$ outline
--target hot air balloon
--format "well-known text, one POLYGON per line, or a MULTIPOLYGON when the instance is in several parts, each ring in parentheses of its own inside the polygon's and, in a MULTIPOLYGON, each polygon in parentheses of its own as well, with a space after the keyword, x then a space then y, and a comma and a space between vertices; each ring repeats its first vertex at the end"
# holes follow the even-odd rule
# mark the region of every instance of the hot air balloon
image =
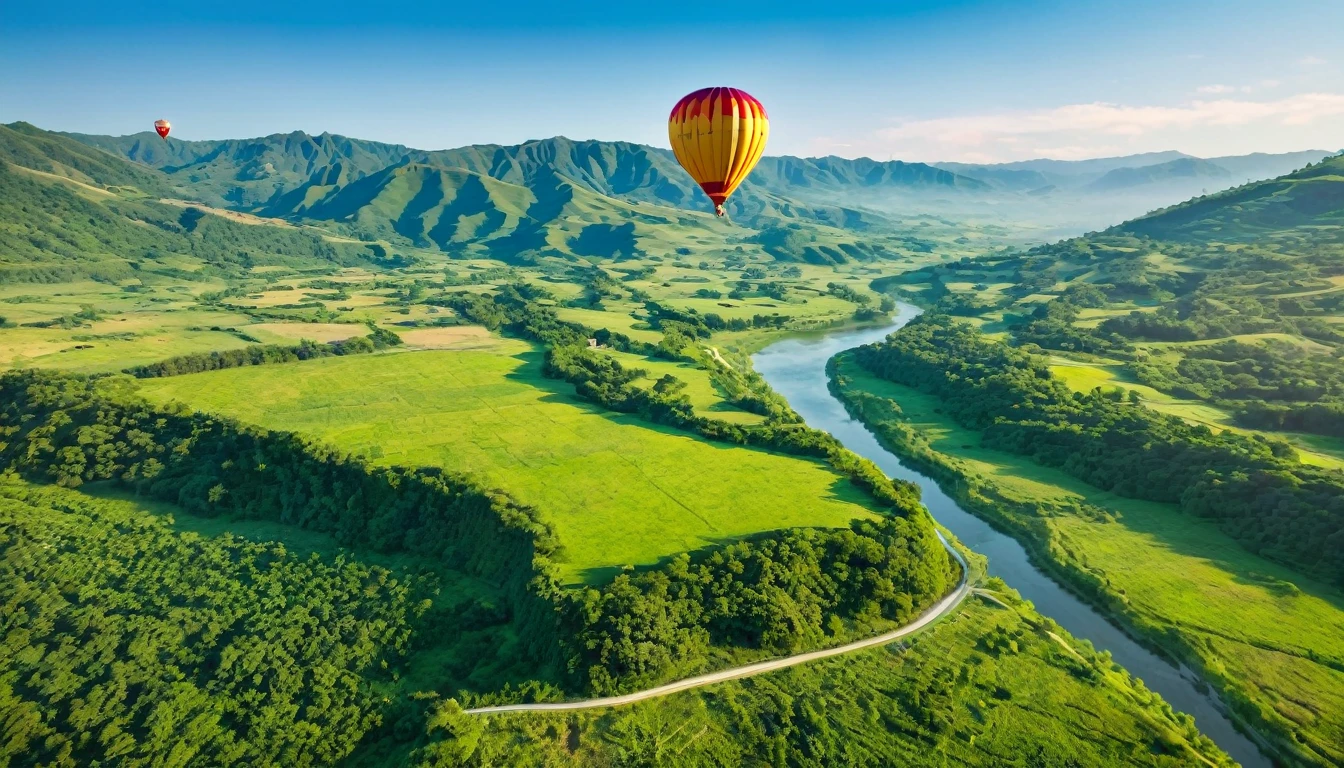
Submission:
POLYGON ((717 215, 724 216, 723 203, 750 173, 762 155, 768 135, 768 119, 765 109, 759 101, 742 90, 728 87, 717 87, 698 90, 682 98, 672 110, 669 120, 669 137, 677 160, 713 202, 717 215))
POLYGON ((171 129, 171 125, 168 120, 162 119, 154 121, 154 126, 155 130, 161 138, 166 139, 171 129))

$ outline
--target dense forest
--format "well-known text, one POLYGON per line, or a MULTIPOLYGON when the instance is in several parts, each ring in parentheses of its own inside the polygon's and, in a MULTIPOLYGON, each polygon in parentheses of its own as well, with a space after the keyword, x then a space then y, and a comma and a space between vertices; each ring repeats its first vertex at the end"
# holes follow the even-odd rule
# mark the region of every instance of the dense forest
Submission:
POLYGON ((903 518, 887 518, 874 522, 855 522, 851 529, 829 530, 799 529, 773 533, 694 555, 683 554, 659 569, 619 577, 600 589, 587 589, 569 603, 564 622, 577 655, 569 664, 585 670, 592 690, 603 694, 636 690, 658 680, 702 670, 710 646, 763 649, 779 656, 846 638, 852 621, 905 623, 956 584, 958 567, 947 557, 931 526, 903 518))
POLYGON ((1227 431, 1215 433, 1097 391, 1089 394, 1075 393, 1053 378, 1044 359, 986 338, 982 333, 945 315, 926 314, 882 342, 862 348, 855 359, 877 375, 942 398, 951 417, 964 426, 982 431, 986 446, 1023 454, 1044 465, 1058 467, 1093 486, 1135 498, 1178 503, 1187 512, 1213 518, 1248 549, 1339 585, 1344 583, 1344 483, 1339 473, 1300 464, 1289 445, 1227 431))
POLYGON ((177 535, 165 519, 129 513, 123 503, 92 498, 60 489, 0 480, 0 599, 5 618, 0 644, 0 764, 44 766, 253 764, 330 765, 345 756, 380 719, 374 686, 412 647, 412 625, 430 605, 425 584, 356 562, 298 555, 275 543, 255 543, 229 536, 213 538, 177 535))

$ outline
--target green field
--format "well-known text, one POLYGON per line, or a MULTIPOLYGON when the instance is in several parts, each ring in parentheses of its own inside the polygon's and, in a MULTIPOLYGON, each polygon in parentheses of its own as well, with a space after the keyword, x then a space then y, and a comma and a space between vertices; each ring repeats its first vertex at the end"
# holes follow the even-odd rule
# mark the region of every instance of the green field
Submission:
POLYGON ((627 368, 646 370, 647 376, 640 382, 641 386, 649 387, 662 376, 671 375, 686 383, 686 393, 697 414, 739 424, 758 424, 764 422, 765 417, 738 408, 726 400, 724 392, 712 381, 709 370, 702 365, 686 362, 676 362, 658 359, 608 349, 603 351, 627 368))
POLYGON ((1344 755, 1344 663, 1344 594, 1250 553, 1211 523, 1185 514, 1172 505, 1128 499, 1100 491, 1064 473, 1037 465, 1025 457, 980 447, 979 433, 961 428, 942 415, 939 399, 875 377, 848 361, 839 369, 854 388, 896 401, 911 425, 964 473, 977 475, 1014 500, 1077 500, 1116 513, 1113 522, 1062 513, 1043 520, 1051 553, 1067 565, 1101 579, 1122 598, 1129 621, 1160 633, 1164 627, 1179 633, 1185 646, 1195 650, 1208 675, 1255 702, 1262 710, 1339 760, 1344 755))
POLYGON ((144 393, 155 401, 180 400, 200 410, 223 413, 251 423, 308 434, 387 464, 439 466, 469 472, 543 510, 556 527, 566 550, 565 575, 570 581, 602 579, 624 565, 651 564, 665 557, 764 530, 803 526, 839 526, 870 513, 862 491, 818 462, 700 440, 675 430, 653 427, 635 417, 609 413, 577 399, 567 383, 542 378, 540 355, 522 342, 509 342, 511 354, 434 351, 326 359, 297 364, 235 369, 141 382, 144 393))
POLYGON ((1132 381, 1118 364, 1089 363, 1058 356, 1053 356, 1050 367, 1053 374, 1075 391, 1087 392, 1099 387, 1106 389, 1117 387, 1138 392, 1144 404, 1149 408, 1178 417, 1192 423, 1203 424, 1216 431, 1227 429, 1249 434, 1257 434, 1286 440, 1296 448, 1303 463, 1334 469, 1344 469, 1344 441, 1326 436, 1281 431, 1273 432, 1253 430, 1235 426, 1228 412, 1206 402, 1180 398, 1132 381))

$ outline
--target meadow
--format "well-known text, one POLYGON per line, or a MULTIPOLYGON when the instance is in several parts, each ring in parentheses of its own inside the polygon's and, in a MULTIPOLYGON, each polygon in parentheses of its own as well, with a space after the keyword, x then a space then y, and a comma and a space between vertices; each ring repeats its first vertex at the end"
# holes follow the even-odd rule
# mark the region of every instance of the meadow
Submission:
POLYGON ((1337 745, 1344 744, 1344 594, 1249 552, 1210 522, 1183 513, 1173 505, 1124 498, 1096 489, 1060 471, 1040 466, 1023 456, 981 447, 979 432, 960 427, 943 414, 940 399, 877 377, 845 358, 836 371, 847 379, 846 389, 871 393, 898 404, 902 418, 959 472, 990 485, 1010 501, 1082 503, 1107 511, 1109 517, 1060 512, 1036 520, 1029 529, 1044 532, 1037 546, 1061 565, 1066 579, 1070 571, 1100 581, 1118 600, 1124 620, 1157 645, 1167 645, 1166 632, 1179 636, 1179 648, 1195 653, 1207 679, 1255 703, 1265 718, 1277 721, 1323 754, 1344 757, 1337 745))
POLYGON ((435 466, 471 473, 537 507, 555 525, 566 553, 563 564, 568 581, 601 581, 625 565, 650 565, 664 558, 761 531, 801 526, 837 527, 872 514, 862 491, 819 462, 701 440, 675 430, 652 426, 634 417, 606 412, 576 398, 567 384, 542 377, 540 354, 523 342, 502 340, 496 352, 434 351, 385 354, 210 372, 141 382, 142 393, 156 401, 178 400, 200 410, 225 414, 249 423, 306 434, 388 465, 435 466))

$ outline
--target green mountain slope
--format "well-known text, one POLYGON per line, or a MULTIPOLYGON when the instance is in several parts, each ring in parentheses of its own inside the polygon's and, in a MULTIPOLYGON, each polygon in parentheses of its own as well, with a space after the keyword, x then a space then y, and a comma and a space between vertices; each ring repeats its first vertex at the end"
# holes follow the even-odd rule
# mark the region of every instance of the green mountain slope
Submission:
MULTIPOLYGON (((163 170, 180 189, 189 189, 205 202, 249 209, 260 206, 294 207, 296 191, 304 187, 302 198, 312 194, 305 188, 350 183, 391 165, 408 162, 462 169, 511 184, 529 186, 557 174, 592 192, 622 200, 697 210, 709 210, 698 187, 677 164, 671 151, 625 142, 575 141, 562 137, 526 142, 516 146, 478 145, 446 150, 427 151, 327 134, 312 136, 298 132, 243 140, 188 142, 171 139, 165 142, 148 133, 119 137, 68 134, 72 138, 163 170)), ((876 192, 935 190, 953 193, 988 189, 983 183, 920 163, 878 162, 866 159, 765 157, 728 206, 731 216, 753 227, 765 219, 808 219, 836 226, 869 226, 883 223, 882 217, 837 203, 840 196, 876 192)))
POLYGON ((90 278, 117 282, 156 274, 199 279, 232 274, 265 264, 305 265, 364 262, 374 257, 363 244, 332 242, 315 233, 291 227, 241 223, 194 208, 163 204, 146 195, 168 194, 170 187, 161 174, 69 139, 18 124, 0 128, 0 206, 0 282, 54 282, 90 278))
POLYGON ((113 187, 130 187, 147 194, 166 194, 170 187, 162 176, 107 152, 66 139, 23 122, 0 125, 0 159, 16 165, 102 188, 113 187))
POLYGON ((599 195, 546 168, 533 175, 528 186, 509 183, 464 169, 409 162, 387 168, 346 185, 307 185, 267 208, 266 213, 330 222, 358 233, 456 253, 484 248, 487 254, 508 260, 540 255, 562 256, 569 254, 606 258, 634 255, 648 241, 664 241, 667 246, 677 237, 714 228, 732 230, 728 224, 711 221, 712 215, 635 205, 599 195), (675 236, 662 228, 677 225, 675 236))
POLYGON ((320 179, 351 181, 404 159, 411 150, 404 146, 357 140, 325 133, 316 137, 299 131, 249 139, 209 141, 184 141, 170 137, 163 141, 153 131, 117 137, 80 134, 62 135, 164 172, 180 195, 211 204, 247 208, 265 203, 301 185, 320 179))
POLYGON ((1281 178, 1249 184, 1232 190, 1191 200, 1117 227, 1117 231, 1162 238, 1243 240, 1263 237, 1266 233, 1290 234, 1283 231, 1302 226, 1344 225, 1344 155, 1332 157, 1281 178))

